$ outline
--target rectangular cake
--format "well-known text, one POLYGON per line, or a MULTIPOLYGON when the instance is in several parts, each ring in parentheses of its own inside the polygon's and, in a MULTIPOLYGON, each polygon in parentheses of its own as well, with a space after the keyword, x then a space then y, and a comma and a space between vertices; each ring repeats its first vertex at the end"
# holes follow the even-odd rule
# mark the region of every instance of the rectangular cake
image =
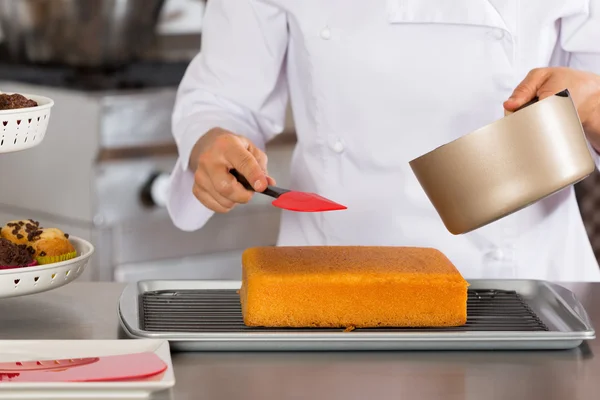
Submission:
POLYGON ((259 247, 247 249, 243 254, 242 261, 243 274, 240 294, 244 323, 249 326, 278 327, 337 327, 342 328, 391 327, 441 327, 458 326, 466 324, 467 296, 468 284, 448 258, 438 250, 430 248, 402 247, 335 246, 308 246, 304 247, 259 247))

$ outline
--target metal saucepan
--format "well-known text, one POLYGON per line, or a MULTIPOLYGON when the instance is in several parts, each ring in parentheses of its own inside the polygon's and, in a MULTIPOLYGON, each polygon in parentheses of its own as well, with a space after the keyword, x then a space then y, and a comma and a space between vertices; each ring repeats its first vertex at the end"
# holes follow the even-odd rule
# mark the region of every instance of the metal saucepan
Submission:
POLYGON ((575 107, 567 89, 541 101, 534 100, 514 113, 436 149, 411 161, 410 165, 420 184, 440 216, 447 229, 453 234, 462 234, 479 228, 517 211, 583 179, 594 171, 595 164, 575 107))
POLYGON ((149 49, 156 37, 155 30, 165 0, 0 0, 0 24, 11 60, 18 62, 57 63, 82 67, 93 67, 116 66, 129 63, 149 49))

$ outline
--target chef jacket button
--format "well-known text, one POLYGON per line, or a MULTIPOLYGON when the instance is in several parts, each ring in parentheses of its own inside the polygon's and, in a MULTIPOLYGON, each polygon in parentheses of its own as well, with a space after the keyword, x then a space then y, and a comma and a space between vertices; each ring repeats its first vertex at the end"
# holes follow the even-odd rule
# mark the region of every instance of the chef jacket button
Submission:
POLYGON ((505 35, 504 31, 499 29, 495 29, 488 32, 488 37, 493 38, 491 39, 499 40, 503 39, 505 35))
POLYGON ((496 261, 500 261, 504 259, 505 256, 503 251, 500 249, 495 249, 495 250, 488 252, 486 255, 488 258, 496 261))
POLYGON ((345 148, 344 144, 340 141, 339 140, 334 143, 332 149, 337 153, 341 153, 343 152, 345 148))
POLYGON ((331 38, 331 33, 330 29, 326 27, 321 31, 320 35, 322 39, 327 40, 331 38))

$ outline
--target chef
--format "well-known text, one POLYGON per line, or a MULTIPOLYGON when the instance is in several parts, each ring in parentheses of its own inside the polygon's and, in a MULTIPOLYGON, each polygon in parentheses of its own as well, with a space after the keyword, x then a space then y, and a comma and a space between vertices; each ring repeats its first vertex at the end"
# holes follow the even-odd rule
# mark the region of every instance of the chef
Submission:
MULTIPOLYGON (((180 156, 172 174, 168 210, 175 225, 185 231, 199 230, 215 212, 224 213, 252 197, 227 171, 237 168, 259 192, 275 180, 269 174, 264 144, 282 131, 287 101, 291 100, 298 140, 291 162, 291 188, 316 193, 348 206, 348 210, 324 213, 283 212, 278 245, 360 245, 429 246, 442 250, 467 278, 546 279, 556 281, 600 281, 600 272, 578 210, 573 188, 569 188, 506 218, 467 234, 454 236, 448 232, 407 164, 411 159, 503 117, 504 111, 524 102, 530 82, 514 93, 516 97, 504 103, 532 69, 538 78, 544 73, 539 67, 563 66, 582 71, 600 72, 600 0, 426 0, 325 0, 212 0, 206 4, 201 53, 191 62, 179 89, 173 116, 173 130, 180 156)), ((600 149, 600 132, 586 129, 590 143, 600 149)), ((583 108, 585 89, 572 90, 583 108)), ((558 84, 547 90, 559 91, 565 88, 558 84)))

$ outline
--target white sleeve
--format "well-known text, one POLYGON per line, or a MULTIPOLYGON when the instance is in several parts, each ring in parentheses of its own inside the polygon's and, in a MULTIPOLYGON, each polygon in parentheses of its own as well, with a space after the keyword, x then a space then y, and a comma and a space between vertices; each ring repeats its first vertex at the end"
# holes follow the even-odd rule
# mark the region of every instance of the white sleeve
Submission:
POLYGON ((288 94, 284 65, 288 39, 288 29, 285 11, 257 0, 212 0, 207 3, 204 19, 201 50, 189 66, 179 87, 172 119, 172 130, 178 148, 179 158, 171 176, 167 208, 174 224, 182 230, 191 231, 200 229, 214 213, 196 200, 192 193, 193 172, 188 169, 190 153, 197 140, 211 128, 219 127, 247 137, 257 146, 263 149, 266 142, 283 130, 288 94))
MULTIPOLYGON (((568 67, 576 69, 600 74, 600 0, 587 0, 583 5, 580 12, 566 18, 563 18, 561 22, 561 30, 560 43, 562 48, 568 55, 568 67)), ((600 155, 590 147, 598 168, 600 168, 600 155)))

